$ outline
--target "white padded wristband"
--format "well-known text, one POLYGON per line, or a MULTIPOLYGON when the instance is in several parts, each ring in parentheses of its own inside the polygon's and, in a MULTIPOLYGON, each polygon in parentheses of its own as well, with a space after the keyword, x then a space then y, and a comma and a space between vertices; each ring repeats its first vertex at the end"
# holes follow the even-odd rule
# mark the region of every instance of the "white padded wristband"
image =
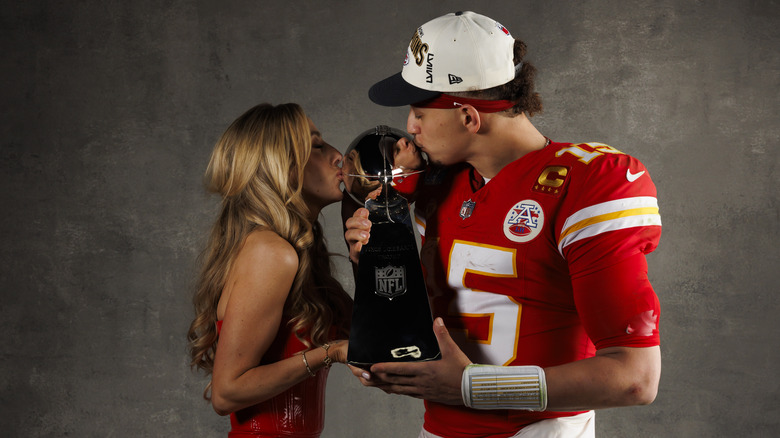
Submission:
POLYGON ((461 388, 464 404, 468 407, 476 409, 512 409, 538 411, 544 411, 547 406, 547 392, 545 374, 542 368, 535 366, 500 366, 471 364, 463 371, 461 388))

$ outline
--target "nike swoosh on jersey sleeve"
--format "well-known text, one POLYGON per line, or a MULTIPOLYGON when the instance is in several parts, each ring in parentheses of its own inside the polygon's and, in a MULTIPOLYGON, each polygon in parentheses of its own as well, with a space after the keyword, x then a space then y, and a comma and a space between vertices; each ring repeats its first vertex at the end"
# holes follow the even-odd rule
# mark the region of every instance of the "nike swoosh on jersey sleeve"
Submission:
POLYGON ((626 172, 626 178, 629 182, 633 182, 635 181, 644 174, 646 174, 644 170, 640 172, 636 173, 632 173, 629 168, 626 172))
POLYGON ((563 256, 563 248, 577 241, 611 231, 635 227, 648 226, 662 226, 656 197, 631 197, 606 202, 588 207, 578 211, 567 218, 558 239, 558 250, 563 256))

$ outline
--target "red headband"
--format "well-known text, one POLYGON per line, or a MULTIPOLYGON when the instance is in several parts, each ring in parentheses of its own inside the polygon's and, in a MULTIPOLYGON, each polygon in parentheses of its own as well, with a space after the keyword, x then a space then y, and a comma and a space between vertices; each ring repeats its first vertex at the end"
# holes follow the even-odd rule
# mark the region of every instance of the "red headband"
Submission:
POLYGON ((512 108, 516 103, 506 100, 486 100, 452 96, 445 94, 440 94, 439 96, 428 100, 412 104, 414 106, 423 108, 450 109, 459 107, 465 104, 471 105, 480 112, 491 113, 502 111, 512 108))

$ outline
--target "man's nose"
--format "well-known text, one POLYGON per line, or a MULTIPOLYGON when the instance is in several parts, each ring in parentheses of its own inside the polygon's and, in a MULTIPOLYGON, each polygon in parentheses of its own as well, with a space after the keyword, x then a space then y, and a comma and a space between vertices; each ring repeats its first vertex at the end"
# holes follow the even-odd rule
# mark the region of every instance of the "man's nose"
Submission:
POLYGON ((418 127, 416 121, 413 111, 410 108, 409 114, 407 120, 407 131, 411 134, 416 134, 417 132, 418 127))

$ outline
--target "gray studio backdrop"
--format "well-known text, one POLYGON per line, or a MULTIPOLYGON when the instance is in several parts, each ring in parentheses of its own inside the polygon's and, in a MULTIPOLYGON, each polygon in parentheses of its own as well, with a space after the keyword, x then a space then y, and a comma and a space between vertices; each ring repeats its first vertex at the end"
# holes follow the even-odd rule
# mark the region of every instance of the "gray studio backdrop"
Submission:
MULTIPOLYGON (((664 230, 660 248, 649 257, 651 278, 662 302, 663 374, 658 397, 652 406, 599 411, 596 428, 601 437, 771 436, 780 426, 778 296, 778 167, 780 60, 780 7, 777 1, 484 1, 220 1, 3 2, 0 19, 2 129, 0 145, 0 267, 4 341, 0 347, 0 428, 7 437, 57 436, 225 436, 230 425, 200 398, 206 378, 189 370, 185 334, 192 316, 191 297, 196 259, 216 211, 218 200, 205 194, 200 180, 215 140, 235 117, 258 102, 300 102, 330 142, 342 151, 357 134, 378 123, 405 128, 406 108, 388 109, 369 103, 366 90, 373 82, 399 70, 413 27, 446 12, 471 9, 498 19, 529 46, 528 59, 535 63, 546 112, 532 119, 544 134, 558 141, 602 141, 639 158, 647 165, 658 187, 664 230)), ((362 387, 343 366, 335 366, 328 384, 325 437, 415 437, 422 422, 422 402, 362 387)), ((332 250, 345 254, 337 205, 326 210, 322 218, 332 250)), ((347 262, 337 258, 339 277, 349 289, 353 287, 347 262)))

